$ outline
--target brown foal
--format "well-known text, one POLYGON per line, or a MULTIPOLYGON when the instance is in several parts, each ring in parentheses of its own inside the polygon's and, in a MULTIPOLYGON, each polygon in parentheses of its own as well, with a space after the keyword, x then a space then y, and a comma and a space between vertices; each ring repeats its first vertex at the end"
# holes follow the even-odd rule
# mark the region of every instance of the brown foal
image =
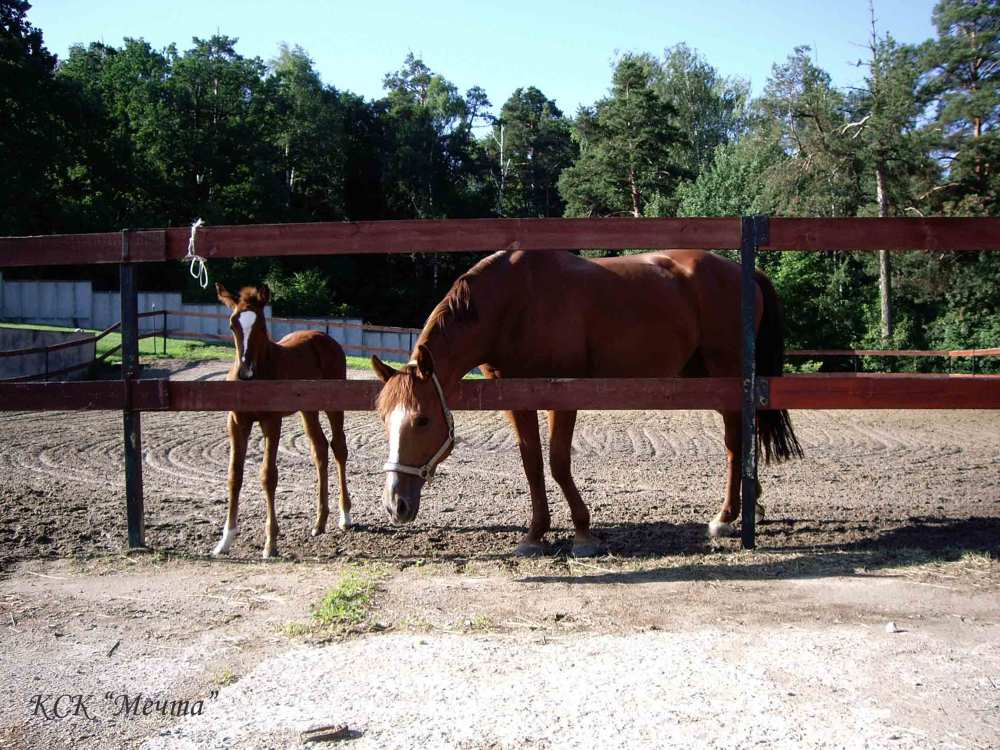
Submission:
MULTIPOLYGON (((411 522, 417 515, 422 487, 455 442, 447 402, 463 375, 478 364, 488 378, 740 376, 740 267, 720 256, 698 250, 671 250, 630 256, 591 260, 564 252, 499 252, 481 261, 457 280, 426 321, 408 365, 397 371, 373 356, 372 367, 385 384, 376 404, 390 440, 383 503, 394 522, 411 522)), ((531 497, 531 519, 517 552, 523 556, 543 553, 550 520, 537 418, 533 410, 507 413, 514 426, 531 497)), ((571 475, 571 453, 576 411, 549 411, 550 472, 567 499, 575 529, 574 554, 597 555, 604 545, 591 534, 589 512, 571 475)), ((784 354, 782 312, 777 295, 766 275, 756 274, 757 372, 765 377, 781 375, 784 354)), ((709 525, 711 535, 733 535, 740 510, 741 421, 739 412, 723 412, 727 481, 723 506, 709 525)), ((786 411, 760 411, 759 434, 766 459, 781 460, 802 454, 786 411)))
MULTIPOLYGON (((236 349, 236 358, 225 380, 346 379, 346 358, 340 345, 324 333, 317 331, 302 331, 291 333, 277 342, 271 341, 267 332, 264 310, 271 298, 268 286, 244 287, 235 298, 221 284, 216 284, 218 298, 231 312, 230 323, 236 349)), ((278 479, 277 458, 282 419, 292 412, 229 412, 227 425, 231 451, 228 475, 228 513, 221 540, 212 552, 215 556, 227 554, 238 532, 237 519, 248 442, 254 422, 259 422, 264 436, 264 456, 260 476, 266 499, 266 519, 263 558, 277 556, 278 527, 275 510, 275 491, 278 479)), ((338 470, 340 490, 340 514, 338 526, 345 530, 351 526, 351 504, 346 484, 346 462, 348 453, 343 424, 343 411, 326 411, 332 430, 332 440, 328 443, 317 412, 302 411, 301 416, 305 432, 311 443, 311 451, 317 474, 317 517, 312 531, 313 537, 325 532, 328 515, 328 447, 332 447, 338 470)))

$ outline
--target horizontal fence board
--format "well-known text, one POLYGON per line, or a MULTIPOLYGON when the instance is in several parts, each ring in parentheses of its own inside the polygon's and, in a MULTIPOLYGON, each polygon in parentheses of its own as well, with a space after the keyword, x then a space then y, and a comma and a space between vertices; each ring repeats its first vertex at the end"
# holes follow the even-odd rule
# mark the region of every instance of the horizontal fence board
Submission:
MULTIPOLYGON (((430 252, 489 252, 519 249, 527 250, 661 248, 735 248, 739 246, 739 218, 709 218, 691 219, 653 218, 561 219, 466 219, 307 223, 260 225, 206 226, 197 230, 196 253, 204 258, 304 255, 430 252)), ((121 233, 117 233, 0 238, 0 266, 57 265, 121 262, 121 233)), ((190 228, 134 231, 130 236, 130 257, 137 261, 180 260, 187 254, 190 228)))
POLYGON ((786 356, 801 357, 859 356, 909 357, 940 357, 959 356, 954 352, 946 350, 861 350, 857 349, 843 350, 830 350, 819 349, 815 350, 790 350, 785 352, 786 356))
POLYGON ((1000 409, 1000 375, 972 375, 871 373, 819 374, 787 376, 769 379, 771 408, 776 409, 1000 409))
POLYGON ((958 350, 952 350, 947 353, 951 357, 963 357, 1000 356, 1000 347, 996 348, 989 348, 958 350))
MULTIPOLYGON (((121 263, 123 258, 122 237, 121 231, 95 234, 54 235, 23 237, 0 237, 0 267, 63 265, 76 265, 98 263, 121 263)), ((152 229, 131 232, 129 238, 129 258, 134 261, 167 261, 167 234, 173 230, 152 229)))
MULTIPOLYGON (((205 227, 197 233, 197 253, 207 258, 247 256, 434 252, 492 252, 500 250, 550 250, 590 248, 612 249, 685 247, 694 248, 739 247, 739 220, 734 218, 690 219, 644 219, 608 218, 602 219, 465 219, 343 222, 205 227)), ((180 258, 186 254, 188 235, 178 238, 172 233, 168 237, 168 256, 180 258)))
POLYGON ((5 411, 119 410, 124 409, 125 400, 125 387, 123 381, 55 381, 53 382, 0 382, 0 410, 5 411))
POLYGON ((764 250, 904 250, 954 251, 1000 250, 1000 218, 969 218, 933 217, 929 218, 769 218, 769 241, 760 248, 764 250))
MULTIPOLYGON (((689 409, 738 410, 741 402, 738 378, 666 379, 531 379, 463 380, 448 401, 454 410, 629 409, 660 410, 689 409)), ((769 379, 771 409, 1000 409, 1000 375, 831 374, 827 375, 793 375, 769 379)), ((235 410, 260 411, 332 410, 363 411, 372 409, 381 384, 376 380, 226 382, 139 380, 132 385, 132 407, 141 410, 199 411, 235 410)), ((0 383, 0 410, 122 409, 125 405, 125 389, 120 381, 77 382, 0 383)))
MULTIPOLYGON (((449 399, 449 407, 455 410, 586 409, 738 409, 740 398, 738 380, 734 378, 707 378, 703 379, 555 379, 463 380, 449 399)), ((280 385, 264 382, 235 383, 231 382, 171 382, 168 387, 171 410, 201 411, 222 409, 256 411, 293 411, 298 409, 361 411, 372 409, 382 383, 374 380, 336 381, 283 381, 280 385)))
MULTIPOLYGON (((546 250, 660 248, 736 249, 740 243, 739 218, 660 218, 638 219, 617 217, 601 219, 462 219, 308 223, 201 227, 196 235, 196 253, 206 258, 303 255, 434 252, 491 252, 499 250, 546 250)), ((769 241, 761 247, 766 250, 1000 250, 1000 218, 769 218, 769 241)), ((116 263, 122 260, 121 232, 97 234, 0 238, 0 267, 116 263)), ((130 258, 135 261, 181 260, 186 254, 191 230, 187 226, 166 229, 138 230, 130 234, 130 258)))

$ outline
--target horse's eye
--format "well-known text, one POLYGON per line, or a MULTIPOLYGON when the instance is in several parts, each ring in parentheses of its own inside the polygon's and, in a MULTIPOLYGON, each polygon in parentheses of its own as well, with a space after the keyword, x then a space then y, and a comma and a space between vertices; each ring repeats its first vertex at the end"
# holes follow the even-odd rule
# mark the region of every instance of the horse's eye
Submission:
POLYGON ((418 427, 426 427, 429 423, 429 418, 425 416, 418 416, 415 420, 415 425, 418 427))

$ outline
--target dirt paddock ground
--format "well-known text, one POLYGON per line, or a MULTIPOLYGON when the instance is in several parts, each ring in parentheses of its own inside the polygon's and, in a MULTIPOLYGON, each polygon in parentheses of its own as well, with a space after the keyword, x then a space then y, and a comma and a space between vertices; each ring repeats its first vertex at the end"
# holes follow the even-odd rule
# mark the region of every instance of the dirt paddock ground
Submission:
MULTIPOLYGON (((208 560, 224 519, 227 448, 223 413, 143 414, 148 554, 126 556, 120 413, 0 413, 0 627, 1 747, 298 747, 302 730, 313 724, 347 724, 346 747, 560 748, 773 745, 791 747, 999 747, 1000 731, 1000 415, 996 412, 827 412, 793 414, 806 460, 760 469, 768 518, 758 529, 758 552, 740 552, 737 540, 708 541, 704 528, 720 504, 724 478, 721 419, 709 412, 589 412, 581 414, 574 444, 574 474, 610 556, 582 562, 567 558, 572 532, 564 500, 550 480, 553 556, 528 562, 510 557, 528 516, 528 494, 512 434, 502 415, 466 412, 455 415, 459 444, 424 497, 416 524, 395 528, 379 505, 386 439, 373 414, 348 414, 349 478, 356 529, 311 538, 315 478, 298 418, 286 419, 279 454, 278 510, 280 562, 261 563, 263 498, 255 473, 261 457, 259 432, 251 445, 237 540, 229 561, 208 560), (378 581, 362 632, 321 639, 294 629, 348 568, 378 581), (204 702, 201 716, 113 715, 122 695, 204 702), (92 695, 88 717, 45 718, 35 696, 92 695)), ((217 378, 224 366, 155 362, 154 376, 217 378)))

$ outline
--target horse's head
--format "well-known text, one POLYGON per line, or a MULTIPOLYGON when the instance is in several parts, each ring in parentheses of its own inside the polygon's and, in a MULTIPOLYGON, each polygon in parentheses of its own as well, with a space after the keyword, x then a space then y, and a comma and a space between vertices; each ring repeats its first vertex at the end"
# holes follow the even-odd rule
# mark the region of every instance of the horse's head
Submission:
POLYGON ((418 514, 421 491, 425 483, 431 479, 438 464, 450 454, 454 441, 453 419, 444 399, 440 383, 435 375, 433 360, 427 347, 418 345, 416 358, 399 371, 384 363, 375 355, 371 360, 373 369, 384 384, 377 400, 377 410, 384 423, 389 442, 388 459, 384 469, 386 476, 383 503, 391 518, 398 523, 412 522, 418 514))
POLYGON ((230 324, 235 343, 237 360, 239 364, 238 377, 243 380, 252 379, 258 372, 260 363, 269 342, 266 325, 264 310, 270 299, 270 291, 267 285, 263 284, 258 287, 243 287, 236 298, 220 284, 215 283, 218 299, 231 311, 230 324))

